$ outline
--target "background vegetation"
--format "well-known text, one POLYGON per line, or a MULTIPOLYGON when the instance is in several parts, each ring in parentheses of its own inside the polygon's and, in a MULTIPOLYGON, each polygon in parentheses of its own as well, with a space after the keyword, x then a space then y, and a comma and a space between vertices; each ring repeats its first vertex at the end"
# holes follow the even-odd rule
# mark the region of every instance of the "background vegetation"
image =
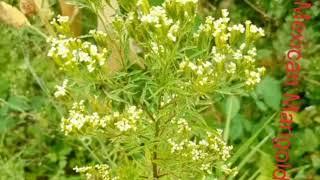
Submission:
MULTIPOLYGON (((75 165, 93 161, 86 146, 71 138, 65 139, 59 129, 61 114, 64 110, 55 103, 52 97, 55 85, 63 79, 57 68, 52 62, 47 60, 46 53, 47 45, 43 38, 30 29, 18 29, 5 25, 0 25, 0 155, 0 179, 77 179, 81 178, 72 170, 75 165)), ((266 142, 264 137, 275 136, 277 127, 277 117, 270 123, 264 126, 263 125, 270 116, 280 110, 281 95, 285 90, 282 86, 284 74, 283 63, 290 36, 290 24, 292 20, 292 11, 293 5, 291 1, 279 0, 270 1, 266 0, 251 1, 247 0, 215 0, 207 1, 201 0, 201 12, 205 15, 216 15, 219 8, 228 8, 232 19, 242 22, 248 19, 266 30, 266 38, 259 43, 258 49, 259 63, 267 68, 268 74, 253 92, 245 96, 237 96, 232 99, 224 99, 216 104, 206 115, 208 123, 214 127, 224 127, 226 116, 223 108, 232 101, 234 110, 231 122, 230 140, 237 150, 256 135, 257 129, 264 127, 262 132, 246 148, 248 152, 254 152, 237 159, 237 164, 241 166, 239 178, 248 179, 269 180, 274 168, 272 144, 269 137, 266 142)), ((307 23, 307 29, 305 35, 303 69, 299 93, 303 98, 301 111, 297 114, 294 129, 295 135, 291 158, 294 169, 290 170, 293 179, 302 180, 306 179, 315 180, 320 179, 320 111, 320 63, 319 59, 320 55, 320 5, 317 0, 309 12, 312 16, 312 20, 307 23)), ((96 25, 97 19, 92 12, 83 9, 81 25, 84 33, 96 25)), ((50 1, 49 5, 56 14, 60 12, 59 3, 55 1, 50 1)), ((31 17, 30 21, 41 27, 42 25, 37 17, 31 17)), ((5 1, 15 6, 19 6, 17 1, 5 1)), ((162 0, 154 0, 153 3, 159 4, 162 0)))

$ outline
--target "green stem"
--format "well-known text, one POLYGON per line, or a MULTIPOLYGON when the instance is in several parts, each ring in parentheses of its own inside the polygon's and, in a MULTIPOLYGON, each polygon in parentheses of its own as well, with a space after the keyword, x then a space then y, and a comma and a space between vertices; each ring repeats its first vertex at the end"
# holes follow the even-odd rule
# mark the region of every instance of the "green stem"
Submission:
POLYGON ((268 135, 268 136, 264 138, 261 142, 252 149, 252 151, 250 151, 250 153, 246 156, 244 158, 240 163, 238 166, 238 170, 240 170, 251 158, 259 149, 271 136, 271 134, 268 135))
POLYGON ((230 130, 231 118, 231 114, 233 106, 232 102, 229 108, 228 106, 227 109, 228 107, 227 111, 228 109, 226 123, 224 131, 224 135, 223 136, 226 143, 228 143, 229 132, 230 130))
POLYGON ((286 172, 291 173, 292 173, 296 171, 303 170, 304 170, 312 166, 310 165, 305 165, 291 169, 286 172))
POLYGON ((260 171, 261 170, 257 170, 248 180, 252 180, 257 179, 255 178, 259 175, 260 171))
MULTIPOLYGON (((153 179, 156 180, 159 178, 158 172, 158 168, 157 163, 153 162, 156 160, 157 160, 158 156, 157 158, 157 144, 155 144, 154 147, 153 154, 152 163, 153 175, 153 179)), ((159 134, 159 124, 157 120, 155 123, 155 138, 156 140, 159 134)))
POLYGON ((45 94, 49 99, 49 101, 57 111, 61 118, 63 115, 63 113, 62 112, 56 103, 53 101, 48 89, 39 77, 33 68, 30 62, 29 58, 29 54, 24 51, 23 49, 24 55, 24 59, 27 67, 35 80, 45 94))
POLYGON ((98 160, 98 163, 102 164, 102 162, 98 157, 91 149, 89 146, 82 141, 81 142, 85 148, 89 151, 94 158, 94 160, 95 158, 97 162, 98 160))
POLYGON ((28 28, 29 28, 41 36, 45 39, 46 39, 49 37, 45 34, 40 30, 34 26, 33 25, 29 25, 28 28))
POLYGON ((244 0, 245 3, 247 4, 257 12, 261 14, 262 16, 268 18, 268 19, 272 19, 269 15, 262 10, 257 7, 252 3, 248 0, 244 0))

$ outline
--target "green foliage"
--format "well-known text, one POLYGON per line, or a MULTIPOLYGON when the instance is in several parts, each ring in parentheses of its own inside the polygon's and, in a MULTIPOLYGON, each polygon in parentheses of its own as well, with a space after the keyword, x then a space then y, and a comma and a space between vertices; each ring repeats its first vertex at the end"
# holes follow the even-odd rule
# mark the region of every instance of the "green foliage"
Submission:
POLYGON ((272 108, 272 110, 278 111, 280 110, 280 106, 282 95, 280 83, 280 81, 268 76, 259 84, 256 91, 258 96, 263 98, 263 100, 268 107, 272 108))
MULTIPOLYGON (((293 4, 288 1, 249 0, 239 1, 212 0, 200 2, 198 9, 203 16, 188 17, 182 13, 183 7, 174 2, 166 7, 168 11, 167 17, 180 22, 178 30, 171 24, 167 27, 156 28, 151 24, 143 24, 139 15, 149 15, 152 6, 161 6, 163 0, 142 1, 140 8, 136 6, 137 1, 119 0, 120 9, 113 21, 113 28, 105 34, 96 31, 86 34, 90 29, 94 29, 101 17, 96 15, 110 1, 83 0, 70 2, 82 7, 84 35, 78 37, 82 43, 87 42, 98 47, 98 52, 103 52, 103 48, 107 48, 105 59, 115 59, 121 63, 121 68, 113 71, 114 67, 107 63, 103 65, 79 63, 60 71, 58 65, 46 57, 47 51, 51 49, 34 28, 15 30, 0 24, 0 179, 82 179, 76 172, 91 174, 99 178, 103 175, 110 177, 117 175, 122 179, 149 179, 153 176, 164 175, 158 179, 220 179, 224 178, 248 180, 252 179, 265 180, 270 179, 275 165, 273 159, 274 154, 271 139, 276 133, 275 121, 279 119, 274 112, 280 111, 282 94, 285 90, 281 84, 285 73, 283 66, 284 52, 288 49, 291 29, 293 4), (214 33, 210 19, 203 18, 208 15, 215 17, 221 16, 220 8, 228 8, 230 12, 230 26, 250 19, 254 23, 264 28, 266 37, 262 39, 257 38, 257 63, 267 68, 268 75, 260 79, 249 79, 250 72, 246 73, 245 69, 255 70, 256 66, 249 63, 235 62, 237 69, 235 74, 226 71, 233 68, 231 52, 239 49, 242 42, 250 42, 250 38, 238 36, 230 51, 226 51, 223 40, 209 35, 214 33), (233 178, 224 174, 226 170, 223 161, 214 164, 209 169, 199 170, 203 163, 191 161, 193 149, 186 147, 193 141, 200 150, 205 141, 211 142, 205 131, 212 133, 215 138, 223 139, 235 148, 228 161, 234 167, 238 166, 238 175, 233 178), (84 110, 78 112, 81 116, 101 119, 102 124, 96 125, 90 124, 66 136, 60 131, 64 121, 72 119, 72 104, 84 100, 84 110), (212 61, 213 67, 219 73, 212 83, 203 85, 205 77, 191 71, 195 66, 199 67, 217 53, 225 55, 227 63, 219 66, 217 62, 212 61), (130 121, 132 127, 136 127, 138 131, 131 130, 120 132, 128 127, 120 123, 122 118, 130 118, 134 108, 138 112, 142 109, 141 121, 130 121), (112 117, 112 123, 104 126, 103 117, 112 117), (56 92, 60 87, 62 96, 55 98, 56 92), (157 137, 154 133, 161 129, 162 135, 157 137), (209 33, 199 30, 199 26, 203 26, 209 33), (222 137, 216 129, 224 129, 222 137), (172 147, 183 147, 183 152, 172 147), (258 86, 245 86, 253 82, 258 86), (95 67, 91 74, 87 71, 95 67), (213 46, 218 48, 212 53, 213 46), (119 119, 114 112, 120 113, 119 119), (64 87, 63 80, 68 80, 64 87), (192 87, 187 84, 190 79, 192 87)), ((313 16, 306 29, 302 64, 301 85, 298 90, 303 97, 301 111, 295 115, 294 134, 291 159, 294 168, 289 171, 293 179, 318 179, 320 167, 320 115, 319 36, 319 4, 317 0, 309 12, 313 16)), ((30 22, 37 28, 44 30, 43 24, 38 17, 29 17, 30 22)), ((59 14, 57 1, 49 1, 55 14, 59 14)), ((185 11, 192 15, 195 9, 189 4, 185 11)), ((206 162, 213 160, 217 156, 210 156, 206 162)), ((67 62, 62 59, 56 58, 55 61, 67 62)), ((252 43, 243 53, 253 47, 252 43)), ((88 51, 85 47, 75 48, 88 51)), ((18 1, 8 1, 17 5, 18 1)))
MULTIPOLYGON (((289 48, 291 33, 291 25, 293 21, 292 13, 295 6, 292 1, 270 1, 264 0, 252 1, 248 0, 242 1, 229 1, 225 4, 226 1, 216 0, 218 1, 209 1, 217 8, 226 6, 230 9, 235 11, 230 15, 239 19, 239 21, 249 18, 255 23, 263 26, 266 31, 267 37, 259 43, 258 58, 260 63, 266 66, 269 74, 265 78, 258 86, 255 92, 250 94, 253 99, 250 103, 243 99, 242 102, 246 102, 250 104, 242 103, 242 105, 247 107, 245 114, 245 119, 241 118, 242 122, 250 122, 250 127, 255 127, 256 119, 271 111, 279 111, 282 93, 288 90, 283 88, 281 84, 285 75, 284 62, 285 53, 289 48), (255 106, 259 110, 251 110, 255 106)), ((319 153, 319 136, 314 136, 319 128, 318 113, 320 86, 319 82, 320 78, 318 73, 320 65, 318 60, 319 58, 319 25, 318 21, 320 12, 318 1, 313 1, 313 7, 305 13, 312 15, 312 19, 306 23, 306 29, 304 34, 305 40, 303 46, 303 54, 304 58, 301 60, 302 70, 300 79, 301 83, 298 90, 303 98, 301 111, 295 117, 296 122, 293 131, 296 135, 292 148, 293 154, 291 159, 294 169, 290 171, 292 179, 318 179, 317 172, 319 172, 319 167, 313 165, 312 157, 317 157, 319 153)), ((273 153, 270 142, 261 148, 262 152, 269 154, 273 157, 273 153)), ((267 179, 270 178, 271 173, 265 173, 261 170, 257 173, 262 176, 257 178, 267 179)), ((251 162, 251 167, 263 168, 257 160, 251 162)), ((233 142, 238 142, 240 137, 234 138, 230 137, 233 142)), ((273 132, 272 127, 268 127, 268 132, 273 132)), ((244 133, 242 139, 247 138, 244 133)), ((250 172, 247 169, 243 174, 250 172)), ((261 157, 265 156, 261 153, 261 157)))

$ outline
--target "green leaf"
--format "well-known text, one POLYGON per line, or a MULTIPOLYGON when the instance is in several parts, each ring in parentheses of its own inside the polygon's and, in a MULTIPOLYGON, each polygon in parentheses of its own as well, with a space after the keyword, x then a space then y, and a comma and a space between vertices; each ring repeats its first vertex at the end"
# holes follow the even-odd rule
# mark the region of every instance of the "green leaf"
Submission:
POLYGON ((309 129, 305 129, 303 137, 303 142, 302 140, 303 146, 301 146, 305 151, 314 152, 317 148, 319 144, 319 137, 316 136, 312 130, 308 128, 309 129))
POLYGON ((28 103, 28 99, 26 97, 20 96, 13 96, 11 97, 10 97, 7 103, 10 108, 14 110, 22 112, 27 110, 31 108, 30 107, 28 103))
POLYGON ((229 96, 225 102, 224 106, 225 114, 226 117, 232 119, 237 115, 240 109, 240 101, 238 97, 234 96, 229 96))
POLYGON ((157 6, 161 5, 164 1, 165 0, 151 0, 150 3, 152 6, 157 6))
POLYGON ((273 156, 269 154, 262 151, 260 151, 260 158, 259 163, 258 163, 261 174, 260 175, 257 179, 260 180, 268 180, 270 179, 272 174, 275 167, 275 165, 273 161, 273 156))
POLYGON ((0 98, 5 98, 8 92, 9 88, 9 81, 4 79, 1 77, 0 78, 0 98))
POLYGON ((5 131, 10 128, 14 127, 17 124, 18 120, 18 119, 11 118, 10 116, 5 117, 1 117, 0 115, 0 133, 4 132, 5 131))
POLYGON ((266 78, 262 80, 262 81, 258 86, 256 91, 259 96, 263 97, 264 102, 271 108, 276 111, 280 109, 280 105, 282 94, 280 85, 280 81, 277 80, 272 77, 268 76, 266 78))
POLYGON ((224 139, 227 143, 228 142, 228 138, 229 134, 231 121, 238 113, 240 109, 240 100, 235 96, 230 96, 226 99, 224 110, 225 108, 226 123, 224 133, 224 139))
POLYGON ((230 137, 232 141, 234 141, 241 138, 243 136, 244 132, 244 128, 242 123, 246 120, 242 115, 238 115, 231 121, 231 125, 230 130, 232 133, 230 133, 230 137))
POLYGON ((258 136, 272 120, 276 117, 277 113, 274 113, 270 118, 263 122, 265 123, 261 126, 261 127, 257 129, 255 133, 244 143, 241 146, 234 154, 229 160, 229 161, 232 165, 234 163, 247 152, 250 146, 258 137, 258 136))
POLYGON ((251 151, 247 153, 244 157, 242 157, 241 161, 237 167, 240 170, 248 161, 252 159, 253 155, 259 150, 260 150, 260 147, 264 145, 268 140, 271 136, 272 135, 269 135, 267 136, 251 149, 251 151))
POLYGON ((314 168, 320 168, 320 154, 315 154, 311 155, 312 164, 314 168))

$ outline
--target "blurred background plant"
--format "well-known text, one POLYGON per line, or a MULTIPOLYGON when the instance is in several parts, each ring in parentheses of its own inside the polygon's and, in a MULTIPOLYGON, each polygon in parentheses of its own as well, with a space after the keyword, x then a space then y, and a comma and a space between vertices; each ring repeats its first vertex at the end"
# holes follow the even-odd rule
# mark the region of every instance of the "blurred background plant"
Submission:
POLYGON ((50 89, 54 89, 56 78, 62 78, 53 63, 47 61, 45 49, 47 49, 46 40, 41 36, 45 35, 38 29, 47 29, 43 32, 52 33, 48 25, 48 21, 52 15, 48 7, 55 11, 59 5, 55 2, 43 1, 49 4, 42 4, 41 10, 38 5, 32 4, 35 1, 1 1, 0 10, 0 34, 1 38, 0 43, 0 135, 0 179, 64 179, 74 177, 78 177, 72 169, 77 164, 89 159, 85 156, 86 150, 80 148, 77 154, 74 154, 74 150, 80 147, 71 140, 65 140, 59 131, 59 120, 61 117, 61 109, 54 103, 50 89), (31 23, 35 27, 26 27, 31 23), (19 4, 21 12, 18 10, 19 4))
MULTIPOLYGON (((0 179, 63 179, 80 178, 72 169, 76 165, 92 162, 93 158, 86 156, 90 152, 87 148, 71 138, 65 139, 59 130, 59 126, 61 115, 65 110, 57 105, 52 98, 52 93, 57 83, 64 79, 63 74, 59 74, 54 63, 47 61, 45 49, 48 49, 45 40, 37 34, 39 29, 48 34, 54 33, 47 24, 54 14, 64 14, 75 18, 74 31, 76 35, 81 33, 85 34, 91 29, 95 28, 99 20, 94 13, 80 3, 75 1, 69 3, 76 4, 81 8, 81 14, 76 7, 61 7, 62 1, 45 1, 35 6, 24 5, 17 1, 7 1, 3 1, 19 9, 26 16, 16 15, 22 19, 10 25, 18 28, 23 24, 32 24, 35 28, 16 29, 7 25, 0 25, 0 99, 0 179), (35 11, 40 14, 34 16, 35 11)), ((292 11, 293 5, 290 1, 280 0, 275 1, 261 0, 200 0, 200 10, 203 15, 211 15, 216 16, 222 8, 228 8, 232 19, 242 23, 249 18, 253 23, 265 29, 266 37, 258 43, 258 57, 259 63, 267 68, 267 75, 253 92, 229 98, 222 96, 222 100, 216 103, 210 110, 205 113, 207 122, 213 127, 224 128, 227 116, 226 109, 232 107, 232 117, 230 127, 230 142, 243 157, 233 159, 241 167, 237 179, 248 179, 269 180, 274 168, 272 144, 269 137, 276 134, 277 123, 265 124, 266 120, 275 112, 279 111, 283 89, 281 84, 284 74, 283 62, 290 38, 290 25, 292 21, 292 11), (257 135, 257 128, 263 130, 257 135), (244 150, 249 153, 245 156, 244 150)), ((320 14, 319 4, 317 0, 309 12, 312 16, 312 20, 308 22, 305 34, 303 69, 299 92, 303 99, 302 110, 297 114, 294 129, 295 134, 291 157, 294 168, 291 172, 293 179, 302 180, 306 179, 315 180, 319 179, 320 169, 320 125, 320 103, 320 76, 319 71, 320 65, 319 58, 320 14)), ((152 0, 152 4, 161 4, 162 0, 152 0)), ((0 18, 1 21, 8 21, 8 18, 0 18)))
MULTIPOLYGON (((265 28, 266 34, 266 38, 262 39, 257 49, 258 58, 261 64, 265 66, 268 74, 249 98, 245 97, 241 98, 241 106, 239 116, 233 119, 231 127, 233 131, 231 138, 235 144, 240 143, 247 139, 250 134, 254 134, 256 125, 260 123, 260 117, 271 111, 279 111, 282 93, 288 91, 281 86, 285 75, 284 62, 289 45, 291 36, 291 30, 290 26, 293 21, 292 15, 294 6, 293 1, 278 0, 274 1, 262 0, 245 0, 241 1, 237 0, 210 0, 208 1, 202 1, 203 9, 203 13, 210 14, 220 8, 228 8, 232 12, 231 17, 240 21, 246 19, 250 19, 253 23, 265 28)), ((296 116, 296 121, 294 125, 294 134, 291 157, 291 162, 294 168, 290 172, 293 179, 320 179, 320 161, 319 111, 320 103, 319 99, 320 87, 320 78, 319 73, 320 63, 319 59, 320 55, 319 48, 320 38, 320 5, 320 1, 305 1, 312 3, 313 7, 306 12, 313 18, 306 25, 306 30, 304 34, 305 39, 303 45, 303 59, 301 63, 303 69, 300 78, 301 84, 298 91, 302 98, 302 106, 300 111, 296 116)), ((250 158, 240 174, 255 174, 254 179, 264 180, 269 179, 275 165, 272 161, 273 153, 271 142, 268 142, 259 149, 258 153, 250 158)), ((279 124, 275 123, 267 128, 265 132, 271 132, 273 135, 279 124)), ((262 140, 266 133, 259 139, 262 140)))

